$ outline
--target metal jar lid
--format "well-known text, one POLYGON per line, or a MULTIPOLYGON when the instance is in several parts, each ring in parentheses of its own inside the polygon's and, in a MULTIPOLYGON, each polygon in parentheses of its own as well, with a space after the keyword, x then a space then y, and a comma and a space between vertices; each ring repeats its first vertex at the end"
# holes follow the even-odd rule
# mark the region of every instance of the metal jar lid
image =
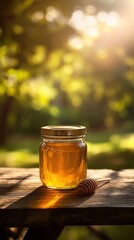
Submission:
POLYGON ((68 138, 81 137, 85 137, 86 131, 86 127, 84 126, 79 125, 73 126, 64 126, 48 125, 50 126, 45 126, 41 127, 41 136, 43 137, 50 138, 48 137, 53 138, 68 138))

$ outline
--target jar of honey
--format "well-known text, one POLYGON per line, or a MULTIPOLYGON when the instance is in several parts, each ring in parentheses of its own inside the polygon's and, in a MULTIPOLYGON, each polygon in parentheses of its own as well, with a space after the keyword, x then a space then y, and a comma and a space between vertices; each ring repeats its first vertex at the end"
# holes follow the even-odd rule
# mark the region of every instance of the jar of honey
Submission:
POLYGON ((42 183, 49 188, 62 189, 69 189, 77 187, 80 181, 86 178, 87 171, 86 160, 86 155, 87 149, 86 144, 84 140, 86 130, 84 126, 77 125, 79 126, 47 126, 41 127, 41 133, 42 141, 39 148, 40 176, 42 183))

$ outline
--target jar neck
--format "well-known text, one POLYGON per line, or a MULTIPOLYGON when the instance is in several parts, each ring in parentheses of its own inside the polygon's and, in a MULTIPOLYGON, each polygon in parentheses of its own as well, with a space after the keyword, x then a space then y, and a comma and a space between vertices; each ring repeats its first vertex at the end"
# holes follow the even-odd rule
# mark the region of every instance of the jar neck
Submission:
POLYGON ((73 137, 71 138, 72 137, 67 138, 63 137, 59 137, 51 138, 53 137, 48 138, 47 136, 47 138, 43 136, 42 137, 42 141, 45 142, 77 142, 84 141, 85 138, 83 137, 79 137, 75 136, 77 137, 73 137))

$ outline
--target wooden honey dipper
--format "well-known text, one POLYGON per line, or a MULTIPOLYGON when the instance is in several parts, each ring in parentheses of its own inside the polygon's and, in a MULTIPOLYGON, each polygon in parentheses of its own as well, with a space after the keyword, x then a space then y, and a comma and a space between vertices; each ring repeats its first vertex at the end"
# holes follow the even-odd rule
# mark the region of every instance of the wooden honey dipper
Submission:
POLYGON ((80 196, 86 196, 91 194, 94 193, 97 188, 105 184, 109 182, 110 182, 110 178, 97 179, 89 178, 87 179, 85 179, 81 181, 78 185, 77 190, 77 194, 80 196), (101 185, 99 186, 99 183, 101 183, 101 185))

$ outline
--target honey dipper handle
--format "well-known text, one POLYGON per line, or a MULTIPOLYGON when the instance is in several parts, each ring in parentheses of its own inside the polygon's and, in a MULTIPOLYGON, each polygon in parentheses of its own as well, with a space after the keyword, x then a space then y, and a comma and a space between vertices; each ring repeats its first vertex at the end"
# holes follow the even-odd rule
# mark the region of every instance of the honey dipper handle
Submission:
POLYGON ((110 182, 111 178, 103 178, 101 179, 97 179, 98 184, 97 188, 98 188, 110 182))
POLYGON ((104 178, 100 179, 97 179, 98 182, 102 182, 107 181, 105 182, 110 182, 111 178, 104 178))

